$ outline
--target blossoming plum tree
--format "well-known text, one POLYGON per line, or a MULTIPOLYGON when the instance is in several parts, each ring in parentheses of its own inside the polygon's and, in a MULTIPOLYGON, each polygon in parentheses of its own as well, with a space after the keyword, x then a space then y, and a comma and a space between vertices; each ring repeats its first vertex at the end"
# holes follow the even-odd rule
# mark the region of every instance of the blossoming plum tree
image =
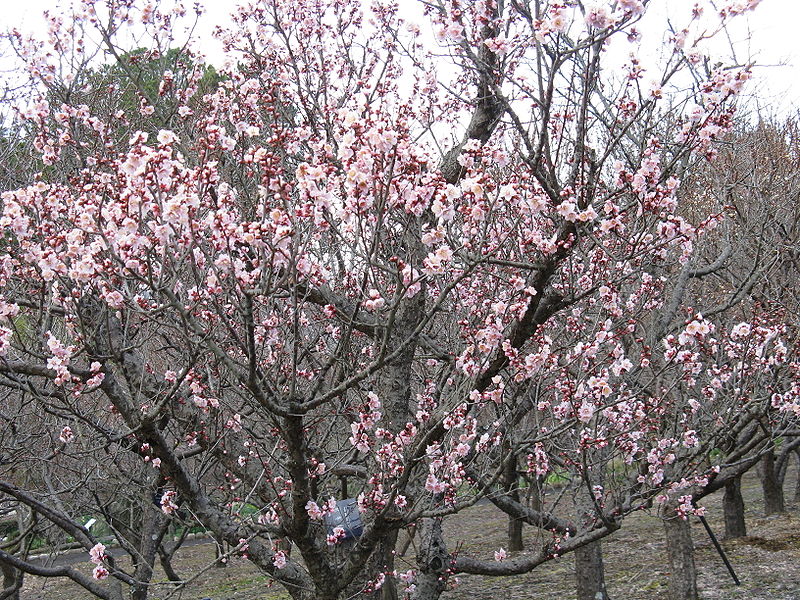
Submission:
MULTIPOLYGON (((70 577, 99 598, 119 598, 122 583, 144 599, 167 519, 193 519, 282 584, 293 598, 387 597, 436 598, 463 572, 489 576, 521 574, 565 553, 578 552, 581 598, 605 595, 598 543, 634 511, 659 505, 679 520, 696 510, 687 492, 760 452, 766 440, 799 412, 796 394, 786 381, 763 383, 793 358, 781 341, 781 325, 764 319, 721 326, 686 304, 682 287, 702 268, 694 249, 725 217, 713 208, 694 220, 682 214, 680 172, 690 157, 714 158, 714 141, 731 126, 734 98, 750 76, 746 68, 702 70, 703 10, 696 6, 656 67, 634 56, 641 36, 636 27, 648 2, 632 0, 607 3, 439 0, 422 4, 436 41, 427 42, 422 27, 405 22, 394 2, 343 0, 264 0, 236 10, 231 28, 216 31, 230 58, 216 89, 198 98, 199 66, 187 76, 164 70, 157 97, 143 94, 136 109, 78 105, 37 102, 23 115, 44 166, 31 184, 2 194, 0 382, 15 413, 4 416, 3 497, 78 540, 97 565, 92 579, 69 567, 48 571, 20 555, 0 550, 0 562, 23 572, 70 577), (482 498, 538 530, 534 551, 467 557, 443 533, 442 522, 482 498), (119 567, 79 519, 89 511, 108 512, 114 490, 101 481, 127 486, 144 516, 140 531, 114 533, 137 560, 135 571, 119 567), (405 570, 396 561, 398 533, 414 524, 418 538, 414 563, 405 570), (363 531, 325 525, 348 497, 356 501, 363 531), (710 451, 745 430, 726 464, 709 462, 710 451), (527 505, 517 495, 519 470, 538 491, 527 505), (616 67, 609 47, 619 39, 635 53, 616 67), (135 125, 155 113, 161 100, 174 111, 159 110, 159 130, 135 125), (560 494, 545 493, 551 475, 568 482, 560 494), (45 427, 50 444, 31 444, 32 431, 45 427)), ((116 57, 123 24, 147 33, 161 53, 172 47, 182 14, 117 1, 103 8, 86 0, 73 15, 53 17, 48 46, 35 47, 12 35, 34 79, 46 88, 60 77, 82 83, 65 65, 89 65, 82 32, 91 30, 116 57)), ((723 23, 758 3, 733 2, 710 17, 723 23)))
MULTIPOLYGON (((793 282, 796 241, 796 207, 790 199, 796 196, 798 180, 791 166, 797 153, 797 131, 795 119, 769 120, 758 114, 757 123, 742 119, 726 138, 727 142, 717 161, 701 169, 695 169, 688 183, 690 189, 702 190, 699 197, 715 196, 731 215, 714 235, 708 237, 702 251, 716 267, 712 272, 707 269, 700 274, 705 282, 692 293, 706 299, 703 314, 723 316, 734 322, 758 313, 784 323, 786 330, 785 340, 788 345, 796 344, 797 296, 793 282)), ((769 513, 782 506, 782 485, 788 462, 800 442, 791 429, 784 429, 782 442, 762 457, 765 512, 769 513)), ((746 535, 739 483, 728 481, 726 485, 726 535, 733 537, 746 535)), ((771 376, 782 377, 781 369, 774 369, 771 376)), ((739 330, 748 334, 748 329, 742 324, 739 330)))

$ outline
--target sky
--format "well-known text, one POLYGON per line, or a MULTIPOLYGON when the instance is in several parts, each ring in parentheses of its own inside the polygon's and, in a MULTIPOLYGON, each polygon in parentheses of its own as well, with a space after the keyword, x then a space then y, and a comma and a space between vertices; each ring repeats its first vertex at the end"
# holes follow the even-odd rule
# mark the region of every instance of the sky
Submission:
MULTIPOLYGON (((719 51, 729 53, 727 46, 734 48, 740 62, 756 61, 757 66, 750 92, 755 97, 753 105, 768 113, 783 115, 800 108, 800 44, 798 40, 798 25, 800 21, 800 0, 763 0, 756 10, 736 20, 727 33, 730 44, 723 40, 719 51)), ((56 8, 59 0, 3 0, 5 27, 15 27, 22 32, 43 30, 42 10, 56 8)), ((225 22, 227 13, 235 3, 228 0, 206 0, 206 11, 200 31, 209 60, 215 63, 213 46, 205 42, 211 38, 210 29, 213 25, 225 22)), ((654 23, 653 27, 663 28, 664 18, 689 11, 696 0, 652 0, 650 13, 647 18, 654 23)), ((399 0, 402 9, 407 9, 411 19, 418 5, 415 0, 399 0)), ((193 0, 184 0, 188 8, 193 4, 193 0)), ((642 26, 643 32, 647 26, 646 21, 642 26)), ((719 5, 725 0, 716 0, 719 5)))

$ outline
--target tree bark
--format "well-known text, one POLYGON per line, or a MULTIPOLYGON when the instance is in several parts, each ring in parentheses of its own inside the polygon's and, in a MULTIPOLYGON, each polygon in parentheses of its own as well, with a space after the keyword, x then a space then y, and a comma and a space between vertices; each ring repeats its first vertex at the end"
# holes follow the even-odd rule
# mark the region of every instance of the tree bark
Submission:
POLYGON ((744 514, 744 503, 741 491, 741 476, 739 476, 726 483, 723 499, 723 505, 725 528, 725 539, 732 539, 746 536, 746 526, 744 514))
POLYGON ((575 550, 576 586, 577 600, 609 600, 604 578, 604 567, 601 542, 597 541, 581 547, 575 550))
MULTIPOLYGON (((396 580, 391 576, 386 576, 382 584, 378 589, 374 589, 373 585, 380 573, 391 573, 394 569, 395 550, 399 531, 395 530, 387 533, 385 537, 379 542, 367 560, 362 570, 362 574, 354 579, 340 595, 341 598, 357 598, 365 600, 398 600, 396 580)), ((355 539, 338 544, 335 549, 337 561, 341 566, 346 560, 351 548, 355 543, 355 539)))
POLYGON ((798 465, 796 483, 795 491, 794 496, 794 502, 800 502, 800 449, 796 450, 796 454, 798 461, 798 465))
POLYGON ((3 587, 0 591, 0 597, 1 597, 7 600, 20 600, 19 591, 22 585, 23 573, 12 566, 5 563, 0 562, 0 569, 2 570, 3 578, 3 587))
POLYGON ((508 518, 508 547, 509 551, 520 551, 524 550, 523 529, 523 522, 510 516, 508 518))
POLYGON ((675 511, 674 507, 667 507, 665 511, 664 526, 667 550, 670 566, 670 576, 668 586, 668 596, 670 600, 698 600, 697 579, 690 525, 688 521, 681 518, 675 511))
POLYGON ((785 511, 783 490, 778 480, 775 465, 775 456, 774 451, 770 451, 763 456, 760 463, 759 474, 761 479, 764 503, 764 510, 766 515, 781 513, 785 511))
MULTIPOLYGON (((509 460, 504 469, 503 480, 505 490, 515 502, 520 502, 520 497, 518 485, 517 459, 509 460)), ((524 550, 523 532, 523 521, 510 515, 508 517, 508 551, 520 551, 524 550)))
POLYGON ((214 564, 214 568, 226 568, 228 563, 227 562, 227 558, 224 557, 225 554, 224 541, 215 539, 215 555, 217 560, 214 564))
MULTIPOLYGON (((605 582, 605 576, 601 542, 599 540, 580 547, 575 550, 576 589, 577 600, 609 600, 605 582)), ((605 485, 605 464, 608 454, 605 450, 601 449, 594 452, 588 452, 585 461, 585 478, 581 478, 576 497, 576 515, 580 530, 584 526, 590 526, 598 520, 598 507, 595 500, 595 485, 605 485)))
POLYGON ((133 557, 135 566, 134 577, 138 583, 131 588, 131 600, 147 600, 150 584, 153 574, 153 569, 158 550, 168 525, 168 518, 160 511, 153 510, 145 505, 138 551, 138 556, 133 557))
POLYGON ((450 566, 450 557, 444 541, 440 519, 425 518, 418 526, 418 532, 420 539, 419 551, 417 557, 417 563, 419 570, 415 582, 415 588, 411 596, 411 600, 437 600, 446 587, 447 571, 450 566))
MULTIPOLYGON (((601 542, 597 541, 577 548, 574 552, 577 600, 608 600, 609 596, 606 589, 604 567, 601 542)), ((579 523, 588 523, 596 519, 594 504, 584 491, 583 495, 579 493, 576 499, 577 517, 579 523)))

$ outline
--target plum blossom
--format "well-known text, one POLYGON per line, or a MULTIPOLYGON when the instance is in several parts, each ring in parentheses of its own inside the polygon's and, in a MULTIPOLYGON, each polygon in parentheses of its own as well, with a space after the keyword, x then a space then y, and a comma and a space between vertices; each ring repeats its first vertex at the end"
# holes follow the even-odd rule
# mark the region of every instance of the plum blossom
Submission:
POLYGON ((686 520, 692 515, 702 516, 705 512, 705 507, 695 507, 692 496, 690 495, 684 495, 678 498, 678 503, 675 510, 677 514, 681 519, 686 520))
POLYGON ((503 36, 499 36, 497 37, 484 40, 484 45, 495 54, 501 57, 505 55, 509 51, 510 47, 509 41, 503 36))
POLYGON ((619 0, 618 5, 620 9, 633 15, 638 16, 644 12, 644 6, 641 0, 619 0))
POLYGON ((689 430, 683 433, 683 445, 687 448, 693 448, 699 446, 699 442, 696 430, 689 430))
POLYGON ((408 570, 404 572, 397 573, 397 577, 399 581, 406 585, 406 592, 411 593, 416 575, 415 571, 411 570, 408 570))
POLYGON ((57 376, 54 380, 55 385, 62 385, 71 380, 71 375, 67 367, 68 367, 72 353, 75 351, 75 346, 66 346, 49 331, 46 332, 47 345, 52 355, 47 361, 47 367, 55 371, 57 376))
POLYGON ((421 290, 421 283, 419 280, 419 273, 409 265, 407 265, 402 269, 403 284, 407 286, 406 295, 407 298, 412 298, 421 290))
POLYGON ((447 488, 447 484, 436 477, 433 473, 429 473, 426 479, 425 489, 430 492, 436 494, 444 493, 447 488))
POLYGON ((59 440, 63 443, 69 443, 75 440, 75 436, 73 431, 70 426, 66 426, 62 428, 59 436, 59 440))
POLYGON ((157 134, 157 138, 159 145, 164 147, 169 146, 177 142, 179 138, 173 131, 161 129, 157 134))
POLYGON ((320 507, 316 502, 309 500, 305 506, 305 508, 310 518, 314 520, 322 520, 326 515, 334 513, 336 510, 336 500, 331 497, 320 507))
POLYGON ((751 329, 750 324, 745 322, 741 322, 733 327, 731 331, 731 337, 734 339, 742 339, 746 338, 750 335, 751 329))
POLYGON ((573 202, 565 200, 560 204, 556 207, 556 212, 566 220, 572 222, 577 221, 579 217, 576 204, 573 202))
POLYGON ((241 415, 237 413, 227 421, 226 426, 229 429, 234 433, 238 433, 242 431, 242 419, 241 415))
POLYGON ((282 569, 286 567, 287 561, 287 557, 285 552, 279 549, 274 555, 272 559, 272 564, 278 569, 282 569))
POLYGON ((166 490, 163 494, 160 500, 161 509, 165 514, 170 515, 175 514, 178 508, 177 503, 176 505, 175 501, 177 497, 177 492, 173 490, 166 490))
POLYGON ((505 549, 501 547, 500 549, 494 552, 494 560, 498 562, 501 562, 507 558, 507 553, 505 549))
POLYGON ((594 415, 595 409, 594 405, 588 401, 584 401, 581 405, 577 412, 578 419, 583 423, 587 423, 591 420, 593 415, 594 415))
POLYGON ((364 305, 366 309, 371 311, 378 310, 385 305, 385 301, 378 290, 373 288, 369 290, 368 294, 369 298, 365 300, 364 305))
POLYGON ((109 577, 109 571, 105 566, 101 565, 97 565, 93 570, 92 575, 94 579, 99 580, 103 580, 109 577))
POLYGON ((439 28, 435 32, 436 41, 442 42, 451 41, 458 42, 464 39, 464 30, 463 26, 456 22, 451 22, 439 28))
POLYGON ((90 557, 90 561, 95 564, 100 564, 107 558, 105 553, 106 547, 102 543, 98 543, 90 549, 89 553, 90 557))
POLYGON ((441 245, 435 252, 429 253, 423 262, 424 267, 423 272, 428 275, 437 275, 444 274, 447 263, 452 259, 453 255, 452 249, 445 245, 441 245))
POLYGON ((545 476, 549 471, 549 460, 542 444, 537 442, 534 446, 534 449, 533 453, 527 455, 526 461, 529 473, 534 473, 539 476, 545 476))
POLYGON ((606 6, 592 6, 587 8, 586 12, 585 21, 588 26, 603 29, 614 23, 606 6))
POLYGON ((333 546, 337 544, 346 538, 346 531, 340 526, 336 526, 338 527, 333 528, 332 533, 327 536, 326 541, 328 546, 333 546))
POLYGON ((678 337, 678 341, 681 345, 685 345, 696 339, 697 340, 701 340, 714 331, 714 327, 712 323, 704 319, 702 315, 698 314, 692 321, 687 324, 685 329, 678 337))

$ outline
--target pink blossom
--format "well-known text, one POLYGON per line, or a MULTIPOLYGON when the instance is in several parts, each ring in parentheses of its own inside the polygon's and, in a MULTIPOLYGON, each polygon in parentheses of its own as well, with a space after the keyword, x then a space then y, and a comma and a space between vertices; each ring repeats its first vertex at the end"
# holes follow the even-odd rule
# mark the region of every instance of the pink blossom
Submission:
POLYGON ((612 21, 607 7, 603 6, 594 6, 587 8, 585 20, 588 26, 603 29, 612 24, 612 21))
POLYGON ((230 430, 235 433, 238 433, 242 431, 242 419, 241 415, 237 413, 227 421, 226 426, 230 430))
POLYGON ((69 443, 73 441, 75 437, 72 429, 68 426, 64 426, 61 431, 59 439, 62 443, 69 443))
POLYGON ((432 493, 436 494, 443 493, 447 489, 447 485, 443 482, 438 479, 432 472, 427 477, 425 485, 425 489, 432 493))
POLYGON ((105 566, 98 564, 93 570, 92 575, 94 579, 98 580, 102 580, 106 579, 109 575, 109 571, 105 566))
POLYGON ((509 41, 505 37, 500 36, 484 40, 484 45, 497 55, 502 57, 509 51, 510 47, 509 41))
POLYGON ((102 543, 98 543, 90 549, 89 553, 91 562, 98 565, 103 562, 106 558, 105 552, 106 548, 102 543))
POLYGON ((321 520, 323 517, 323 513, 319 506, 318 506, 316 502, 310 500, 305 504, 305 509, 309 517, 314 520, 321 520))
POLYGON ((621 9, 635 16, 641 15, 644 11, 644 7, 641 0, 619 0, 618 4, 621 9))
POLYGON ((746 338, 750 335, 751 329, 750 324, 743 322, 734 326, 731 331, 731 337, 735 339, 742 339, 746 338))
POLYGON ((157 139, 160 146, 169 146, 176 143, 178 140, 177 134, 169 130, 160 129, 157 135, 157 139))
POLYGON ((287 558, 285 552, 279 549, 274 555, 272 559, 272 564, 278 569, 284 569, 287 563, 287 558))
POLYGON ((371 311, 378 310, 385 305, 385 301, 378 290, 373 288, 374 289, 370 289, 368 294, 369 298, 363 303, 366 309, 371 311))
POLYGON ((346 534, 345 530, 342 527, 338 526, 332 529, 332 533, 327 536, 326 540, 328 546, 333 546, 337 544, 345 538, 346 534))
POLYGON ((584 401, 578 410, 578 418, 582 423, 587 423, 591 420, 593 415, 594 415, 595 409, 594 405, 590 402, 584 401))
POLYGON ((168 490, 164 492, 160 501, 161 508, 164 513, 168 515, 175 514, 178 508, 177 503, 176 505, 175 501, 177 497, 177 492, 173 490, 168 490))

